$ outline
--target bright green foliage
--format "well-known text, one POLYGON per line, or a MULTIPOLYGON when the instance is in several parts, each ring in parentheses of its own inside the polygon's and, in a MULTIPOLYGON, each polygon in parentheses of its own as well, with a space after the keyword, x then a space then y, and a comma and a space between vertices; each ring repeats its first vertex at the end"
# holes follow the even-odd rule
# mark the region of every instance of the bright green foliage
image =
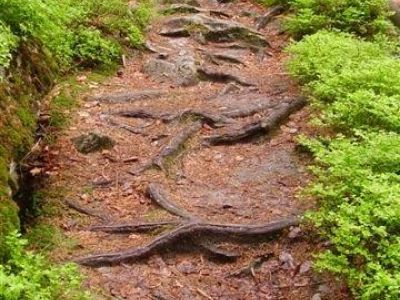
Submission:
POLYGON ((319 109, 319 122, 345 134, 318 140, 304 140, 300 141, 315 154, 316 164, 312 169, 316 179, 307 190, 308 194, 316 198, 320 205, 320 210, 310 215, 311 219, 317 226, 323 236, 330 239, 332 246, 330 250, 320 255, 317 265, 320 270, 328 270, 347 280, 357 298, 369 300, 400 299, 400 276, 398 271, 400 267, 400 153, 400 60, 394 56, 395 48, 382 38, 375 42, 368 42, 347 34, 321 31, 288 48, 292 58, 288 65, 289 70, 302 81, 315 107, 319 109))
POLYGON ((287 51, 293 56, 288 64, 289 71, 297 77, 304 83, 308 83, 321 78, 319 77, 332 77, 341 72, 344 67, 353 68, 362 62, 366 62, 370 59, 376 59, 387 58, 393 48, 383 43, 376 43, 360 40, 349 34, 333 32, 322 30, 315 34, 306 37, 299 42, 288 46, 287 51))
POLYGON ((306 37, 300 42, 289 47, 288 51, 293 57, 288 64, 289 71, 299 78, 306 86, 316 105, 325 105, 320 118, 325 124, 345 130, 354 129, 378 130, 383 129, 400 132, 400 120, 398 116, 400 109, 399 97, 400 93, 400 60, 391 55, 395 48, 388 44, 369 42, 360 40, 347 34, 321 31, 313 35, 306 37))
MULTIPOLYGON (((17 40, 15 36, 11 33, 10 29, 6 26, 0 21, 0 68, 1 66, 5 67, 9 67, 8 66, 12 57, 11 56, 11 52, 14 48, 16 45, 17 40)), ((1 73, 0 76, 1 78, 1 73)))
POLYGON ((390 12, 387 0, 288 0, 294 13, 293 17, 289 17, 285 25, 289 32, 298 36, 314 33, 321 29, 338 29, 347 32, 355 33, 362 36, 370 36, 379 33, 387 32, 392 26, 388 18, 390 12))
POLYGON ((109 64, 119 58, 120 50, 115 41, 122 43, 129 41, 130 46, 138 47, 144 42, 143 33, 152 15, 151 4, 147 2, 140 3, 136 8, 130 9, 127 2, 123 0, 102 1, 86 0, 32 0, 28 1, 22 0, 0 0, 0 21, 12 29, 13 36, 9 34, 7 28, 0 23, 0 42, 7 40, 0 47, 0 66, 8 65, 12 49, 15 44, 15 39, 9 38, 16 35, 21 41, 32 40, 38 43, 47 50, 50 55, 56 59, 60 67, 67 68, 77 62, 85 66, 90 66, 102 64, 109 64))
POLYGON ((8 249, 8 255, 5 264, 0 265, 0 298, 8 300, 19 300, 24 299, 29 300, 80 299, 89 299, 88 295, 81 291, 81 283, 82 279, 78 272, 77 268, 71 264, 60 266, 53 266, 42 256, 25 251, 26 241, 20 238, 19 234, 15 232, 6 237, 6 245, 8 249))
POLYGON ((90 29, 80 28, 76 35, 74 43, 74 47, 77 58, 80 60, 82 65, 91 66, 95 66, 101 64, 101 63, 109 65, 119 57, 121 52, 120 48, 118 44, 112 41, 104 39, 100 31, 96 29, 90 29))
POLYGON ((312 169, 319 180, 309 188, 310 194, 316 196, 321 205, 321 210, 311 216, 314 222, 321 228, 324 235, 329 237, 333 246, 331 251, 322 254, 317 264, 318 268, 328 270, 338 274, 341 278, 346 277, 354 291, 362 299, 398 299, 400 292, 400 277, 398 273, 400 266, 400 236, 398 230, 400 223, 400 135, 392 133, 382 133, 364 134, 355 140, 339 137, 326 144, 319 142, 305 142, 315 154, 318 165, 312 169))

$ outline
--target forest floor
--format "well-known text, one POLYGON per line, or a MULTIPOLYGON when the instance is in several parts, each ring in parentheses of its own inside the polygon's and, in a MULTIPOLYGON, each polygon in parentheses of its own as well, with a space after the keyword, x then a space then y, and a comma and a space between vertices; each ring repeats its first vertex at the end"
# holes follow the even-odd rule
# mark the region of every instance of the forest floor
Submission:
POLYGON ((286 55, 283 51, 290 39, 281 29, 281 16, 265 17, 269 9, 249 2, 218 3, 212 0, 190 0, 188 5, 165 5, 171 14, 156 18, 149 30, 147 46, 148 50, 129 59, 115 77, 100 85, 92 84, 91 92, 83 97, 80 108, 72 116, 73 122, 52 147, 58 172, 50 180, 50 188, 65 190, 64 199, 69 209, 51 219, 51 223, 60 225, 66 236, 78 241, 74 250, 58 249, 52 252, 57 259, 78 261, 87 277, 86 285, 112 299, 334 299, 349 299, 345 291, 331 279, 315 273, 311 268, 314 253, 327 244, 298 226, 297 217, 315 205, 311 201, 299 200, 296 195, 310 180, 307 167, 310 158, 297 149, 296 139, 299 134, 309 132, 308 120, 309 112, 295 82, 286 74, 284 67, 286 55), (110 138, 114 145, 97 145, 94 136, 84 136, 90 133, 110 138), (103 146, 113 146, 96 152, 90 151, 103 146))

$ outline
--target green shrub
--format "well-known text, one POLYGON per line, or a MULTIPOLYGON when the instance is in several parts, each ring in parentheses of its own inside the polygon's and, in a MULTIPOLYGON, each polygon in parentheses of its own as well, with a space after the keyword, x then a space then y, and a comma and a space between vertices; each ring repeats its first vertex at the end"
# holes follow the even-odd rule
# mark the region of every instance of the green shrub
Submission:
POLYGON ((391 96, 381 95, 370 90, 363 89, 352 93, 350 93, 340 97, 334 102, 326 107, 322 114, 321 118, 324 123, 345 131, 349 129, 354 130, 386 130, 400 133, 400 120, 399 116, 400 108, 400 95, 395 95, 391 96))
POLYGON ((320 210, 310 215, 325 237, 329 238, 332 244, 331 250, 320 255, 317 265, 319 269, 328 270, 335 273, 341 277, 347 279, 355 294, 362 299, 397 299, 400 294, 400 279, 398 272, 400 265, 400 235, 398 230, 400 226, 400 163, 400 134, 379 132, 363 134, 354 139, 339 137, 329 142, 303 141, 315 154, 317 166, 312 169, 317 179, 308 189, 309 194, 317 198, 320 204, 320 210))
POLYGON ((75 55, 78 60, 82 65, 91 66, 95 66, 101 64, 111 65, 120 55, 122 53, 118 44, 112 41, 103 38, 101 32, 96 29, 87 29, 81 28, 77 31, 73 47, 75 51, 75 55))
POLYGON ((385 33, 392 27, 391 23, 388 19, 390 12, 387 0, 289 0, 290 4, 293 11, 294 15, 288 19, 285 25, 289 32, 298 36, 314 33, 321 29, 338 29, 342 31, 354 33, 363 36, 371 36, 378 33, 385 33))
POLYGON ((352 35, 345 33, 339 33, 322 30, 315 34, 305 37, 302 41, 293 44, 288 47, 286 51, 292 56, 288 63, 288 71, 300 79, 302 83, 308 83, 312 81, 317 80, 324 76, 335 76, 342 71, 343 67, 353 68, 362 62, 365 62, 371 59, 387 58, 389 54, 393 51, 393 47, 382 42, 380 43, 369 42, 358 39, 352 35))
POLYGON ((30 300, 77 299, 88 299, 88 295, 81 291, 81 283, 82 279, 78 272, 77 268, 71 264, 60 266, 53 266, 47 262, 45 258, 40 255, 30 253, 24 250, 27 242, 21 238, 15 231, 6 238, 6 245, 8 248, 8 255, 5 264, 0 265, 0 298, 8 300, 18 300, 23 299, 30 300))
MULTIPOLYGON (((11 59, 11 52, 14 48, 16 45, 17 40, 15 36, 11 33, 10 29, 6 26, 0 21, 0 68, 3 67, 5 68, 8 67, 11 59)), ((0 80, 1 78, 1 73, 0 75, 0 80)))

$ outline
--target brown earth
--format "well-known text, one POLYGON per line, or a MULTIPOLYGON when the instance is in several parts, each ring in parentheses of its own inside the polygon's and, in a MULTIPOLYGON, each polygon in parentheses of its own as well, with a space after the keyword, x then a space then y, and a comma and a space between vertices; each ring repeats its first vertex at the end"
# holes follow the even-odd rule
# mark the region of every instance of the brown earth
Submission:
MULTIPOLYGON (((308 108, 287 112, 286 108, 299 99, 299 90, 284 70, 286 55, 282 50, 290 40, 280 27, 281 16, 275 16, 257 34, 255 27, 268 9, 247 1, 227 3, 201 0, 200 8, 173 6, 177 14, 156 18, 148 33, 148 51, 134 56, 116 76, 100 86, 94 85, 91 93, 82 99, 82 105, 73 117, 73 125, 62 134, 54 148, 59 151, 57 175, 51 178, 50 187, 67 189, 68 209, 51 221, 61 226, 66 235, 78 241, 78 246, 71 251, 55 251, 54 256, 63 260, 74 260, 97 254, 121 252, 143 246, 178 225, 172 224, 144 233, 109 233, 92 230, 94 225, 130 224, 164 222, 184 222, 155 204, 148 194, 148 187, 153 184, 165 190, 177 208, 196 217, 189 222, 250 225, 264 224, 298 216, 315 205, 312 201, 299 200, 296 196, 310 179, 306 169, 309 158, 296 149, 296 136, 310 130, 307 125, 308 108), (81 135, 92 132, 109 137, 115 142, 113 148, 87 154, 78 153, 72 140, 81 135), (223 134, 237 133, 254 125, 258 128, 231 142, 213 145, 207 137, 223 134), (213 24, 194 24, 172 19, 184 16, 194 16, 200 13, 199 19, 213 24), (263 126, 282 110, 291 116, 276 119, 273 128, 263 126), (189 126, 193 130, 181 140, 177 139, 189 126), (189 10, 188 15, 178 14, 182 9, 189 10)), ((104 262, 94 267, 81 267, 87 276, 86 286, 100 291, 98 298, 127 299, 349 299, 346 290, 327 277, 315 273, 311 267, 314 254, 326 244, 307 231, 296 226, 284 226, 279 235, 261 234, 238 236, 197 232, 177 238, 141 259, 125 259, 110 265, 104 262)))

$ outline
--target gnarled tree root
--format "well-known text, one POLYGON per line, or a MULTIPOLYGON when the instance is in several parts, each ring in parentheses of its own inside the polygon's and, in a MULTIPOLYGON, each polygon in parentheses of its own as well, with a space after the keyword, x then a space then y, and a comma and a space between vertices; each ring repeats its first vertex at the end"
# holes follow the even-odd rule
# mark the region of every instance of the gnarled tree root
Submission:
POLYGON ((242 141, 248 138, 262 134, 268 134, 277 127, 283 122, 293 113, 299 110, 304 107, 307 103, 306 98, 301 97, 289 103, 282 104, 269 116, 259 121, 247 124, 242 127, 235 129, 230 132, 225 133, 218 135, 209 136, 203 139, 205 142, 211 145, 226 144, 230 144, 242 141))
MULTIPOLYGON (((220 224, 208 222, 194 216, 182 208, 179 207, 170 200, 160 184, 151 184, 148 191, 153 201, 160 205, 171 213, 184 218, 178 224, 176 228, 161 235, 143 247, 133 248, 113 253, 93 255, 75 260, 82 265, 94 267, 110 264, 117 264, 127 262, 131 262, 148 257, 157 252, 173 246, 181 242, 188 240, 195 244, 200 245, 200 248, 221 258, 235 259, 236 254, 227 252, 209 245, 201 241, 205 238, 216 237, 225 237, 229 238, 240 237, 250 237, 269 236, 277 234, 289 227, 298 225, 300 220, 296 217, 289 217, 277 221, 259 225, 229 224, 220 224)), ((131 225, 121 225, 117 231, 117 226, 98 226, 99 229, 112 228, 112 232, 123 233, 132 232, 130 230, 137 232, 138 224, 131 225)), ((166 223, 151 224, 142 224, 148 226, 160 226, 166 223)), ((167 225, 174 225, 170 223, 167 225)))
POLYGON ((148 257, 153 254, 185 239, 196 237, 196 239, 203 237, 216 236, 231 236, 250 237, 274 235, 291 226, 297 226, 299 222, 297 218, 289 218, 261 225, 244 225, 232 224, 232 225, 205 223, 189 223, 182 225, 175 229, 160 236, 145 246, 112 253, 95 255, 86 257, 76 260, 76 262, 82 265, 96 267, 108 264, 117 264, 127 262, 131 262, 148 257))
POLYGON ((167 145, 163 147, 159 154, 155 157, 148 163, 136 169, 129 171, 129 174, 136 176, 149 169, 153 167, 156 167, 164 171, 165 169, 165 161, 167 158, 172 156, 179 152, 179 151, 190 138, 202 128, 202 122, 198 121, 185 128, 175 136, 171 139, 167 145))

